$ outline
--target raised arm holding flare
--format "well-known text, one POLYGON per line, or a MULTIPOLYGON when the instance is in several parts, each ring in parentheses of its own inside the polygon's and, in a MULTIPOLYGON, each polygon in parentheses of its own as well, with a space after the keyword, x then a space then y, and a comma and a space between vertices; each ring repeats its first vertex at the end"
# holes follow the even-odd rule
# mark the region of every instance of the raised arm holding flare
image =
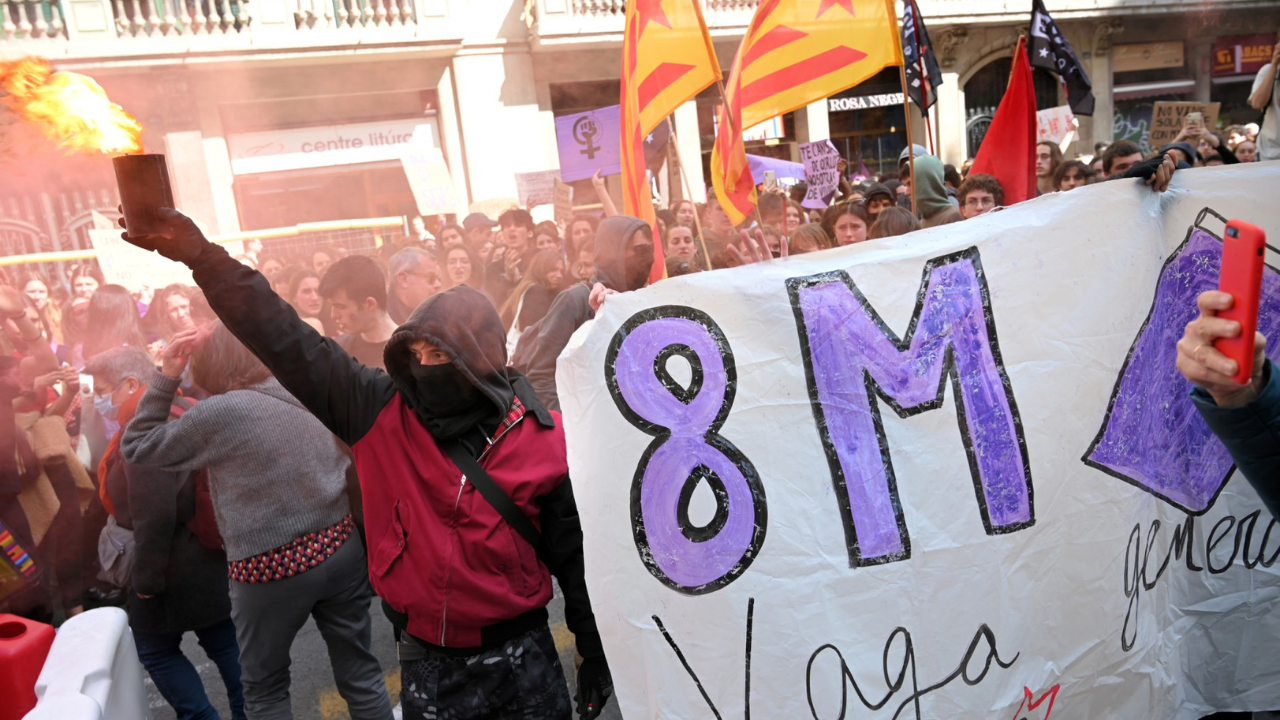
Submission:
POLYGON ((581 717, 596 718, 613 688, 584 581, 581 528, 568 475, 564 434, 556 413, 546 410, 522 375, 506 367, 505 332, 497 314, 484 296, 464 285, 433 296, 417 308, 386 344, 386 372, 360 365, 338 346, 303 323, 294 310, 271 290, 267 279, 206 239, 192 221, 175 210, 163 209, 168 231, 160 235, 124 236, 127 241, 188 265, 219 318, 272 372, 282 385, 353 451, 364 497, 370 580, 393 624, 401 631, 402 699, 406 718, 511 716, 567 719, 572 711, 544 608, 553 595, 549 576, 554 573, 566 598, 566 620, 584 659, 579 669, 578 712, 581 717), (540 531, 544 551, 540 557, 466 479, 444 449, 455 443, 472 456, 540 531))

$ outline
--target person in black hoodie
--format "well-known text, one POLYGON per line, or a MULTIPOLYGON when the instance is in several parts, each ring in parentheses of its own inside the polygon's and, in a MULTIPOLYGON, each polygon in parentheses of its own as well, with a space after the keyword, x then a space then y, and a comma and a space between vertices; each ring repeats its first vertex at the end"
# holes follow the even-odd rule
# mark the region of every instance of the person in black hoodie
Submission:
POLYGON ((221 321, 267 366, 286 389, 352 450, 363 494, 370 579, 400 637, 401 697, 405 719, 529 717, 565 720, 572 714, 567 689, 546 618, 553 573, 565 597, 565 617, 583 660, 578 670, 578 713, 587 719, 598 717, 613 688, 585 582, 581 526, 569 480, 563 428, 519 372, 506 366, 505 332, 496 311, 480 292, 463 285, 426 299, 392 337, 383 353, 387 372, 360 365, 336 343, 306 326, 260 274, 232 259, 223 248, 208 242, 192 221, 175 210, 161 208, 164 234, 123 237, 133 244, 187 264, 221 321))
POLYGON ((525 373, 536 392, 549 409, 559 410, 559 402, 555 382, 556 360, 576 329, 595 316, 590 301, 593 287, 598 283, 615 292, 638 290, 646 285, 655 254, 651 227, 638 218, 616 214, 602 221, 595 236, 595 275, 591 281, 579 283, 562 292, 556 297, 544 318, 524 331, 512 359, 512 365, 525 373))
MULTIPOLYGON (((200 675, 180 647, 185 632, 194 632, 202 648, 217 667, 226 688, 233 720, 246 718, 236 629, 231 617, 226 553, 205 546, 190 528, 196 515, 197 473, 172 471, 127 462, 120 450, 120 439, 155 371, 151 355, 141 348, 119 347, 89 358, 84 371, 93 376, 95 388, 106 388, 121 399, 117 413, 122 427, 112 440, 99 467, 100 482, 105 483, 111 513, 119 527, 133 531, 135 550, 132 577, 133 590, 126 607, 139 658, 164 698, 182 719, 207 720, 219 718, 207 695, 200 675)), ((175 411, 184 411, 194 404, 188 399, 175 399, 175 411)))

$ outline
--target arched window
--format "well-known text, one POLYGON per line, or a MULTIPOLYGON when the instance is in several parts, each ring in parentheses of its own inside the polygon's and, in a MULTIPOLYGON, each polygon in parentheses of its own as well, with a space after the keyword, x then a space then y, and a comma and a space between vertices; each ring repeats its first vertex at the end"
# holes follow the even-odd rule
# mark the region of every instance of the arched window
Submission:
MULTIPOLYGON (((1004 57, 990 62, 975 73, 965 84, 966 133, 968 141, 968 157, 974 158, 1008 84, 1012 65, 1012 58, 1004 57)), ((1060 83, 1056 76, 1042 68, 1033 68, 1033 80, 1038 110, 1058 106, 1058 88, 1060 83)))

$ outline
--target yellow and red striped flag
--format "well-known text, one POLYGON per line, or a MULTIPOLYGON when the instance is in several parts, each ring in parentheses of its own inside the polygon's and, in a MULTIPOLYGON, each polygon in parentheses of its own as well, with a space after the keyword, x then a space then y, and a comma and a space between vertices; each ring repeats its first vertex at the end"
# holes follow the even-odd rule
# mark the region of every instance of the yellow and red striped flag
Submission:
POLYGON ((624 211, 655 226, 655 262, 650 274, 650 283, 665 277, 665 265, 647 176, 643 143, 646 136, 681 105, 721 77, 721 71, 697 0, 634 0, 627 4, 621 87, 621 153, 624 211))
POLYGON ((711 175, 719 201, 735 225, 751 213, 756 201, 755 182, 748 167, 742 136, 743 130, 859 84, 886 67, 902 65, 902 54, 893 0, 761 0, 737 53, 727 81, 725 103, 720 107, 717 135, 711 158, 711 175))

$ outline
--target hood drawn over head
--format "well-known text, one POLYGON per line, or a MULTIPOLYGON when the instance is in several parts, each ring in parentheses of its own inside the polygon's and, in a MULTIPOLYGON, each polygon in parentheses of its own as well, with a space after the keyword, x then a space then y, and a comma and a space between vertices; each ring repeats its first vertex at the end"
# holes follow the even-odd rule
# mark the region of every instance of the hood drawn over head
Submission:
POLYGON ((492 407, 492 412, 483 412, 482 417, 498 419, 509 410, 514 397, 519 396, 528 411, 536 415, 540 423, 553 427, 554 422, 522 375, 507 365, 506 332, 496 310, 481 293, 466 285, 460 285, 447 291, 431 296, 419 306, 391 337, 384 348, 384 365, 400 393, 434 433, 439 434, 444 419, 432 416, 426 409, 419 394, 419 386, 410 368, 417 361, 410 345, 418 341, 428 342, 447 354, 458 371, 479 390, 492 407))
POLYGON ((639 218, 623 215, 616 215, 604 219, 600 224, 595 235, 596 254, 595 267, 595 281, 603 284, 610 289, 621 292, 633 289, 628 287, 626 264, 627 253, 626 246, 628 239, 638 230, 646 226, 639 218))
POLYGON ((896 199, 892 190, 885 184, 877 182, 870 185, 864 194, 864 198, 863 202, 867 203, 875 197, 883 197, 892 201, 896 199))
POLYGON ((953 207, 948 198, 945 184, 943 163, 937 157, 930 155, 916 156, 913 180, 917 201, 921 215, 926 218, 953 207))

